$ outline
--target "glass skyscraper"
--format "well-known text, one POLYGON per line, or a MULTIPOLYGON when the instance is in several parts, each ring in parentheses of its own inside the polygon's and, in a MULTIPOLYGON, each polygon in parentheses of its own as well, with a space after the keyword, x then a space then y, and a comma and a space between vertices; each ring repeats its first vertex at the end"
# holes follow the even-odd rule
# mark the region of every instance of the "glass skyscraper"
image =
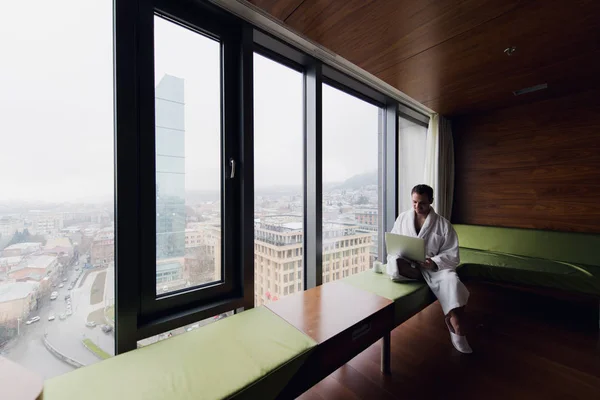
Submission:
POLYGON ((156 231, 157 259, 162 259, 176 257, 183 257, 185 253, 185 229, 186 221, 185 198, 185 132, 184 109, 184 80, 170 75, 164 75, 158 84, 155 90, 156 158, 156 231))

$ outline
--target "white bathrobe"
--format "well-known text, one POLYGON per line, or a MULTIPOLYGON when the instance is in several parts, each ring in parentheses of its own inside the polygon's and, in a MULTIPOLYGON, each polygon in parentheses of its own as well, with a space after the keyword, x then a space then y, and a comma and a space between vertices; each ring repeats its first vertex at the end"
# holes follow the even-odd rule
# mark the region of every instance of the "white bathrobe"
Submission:
MULTIPOLYGON (((422 238, 425 239, 426 257, 431 258, 437 265, 439 269, 435 272, 421 268, 422 274, 426 282, 439 301, 445 315, 452 309, 466 305, 469 297, 468 290, 458 277, 455 270, 459 263, 459 247, 457 234, 451 224, 444 218, 440 216, 431 208, 423 226, 417 235, 415 227, 415 211, 411 209, 401 214, 397 219, 391 232, 397 234, 422 238)), ((389 254, 387 260, 387 273, 396 280, 409 280, 398 274, 396 261, 399 256, 395 254, 389 254)))

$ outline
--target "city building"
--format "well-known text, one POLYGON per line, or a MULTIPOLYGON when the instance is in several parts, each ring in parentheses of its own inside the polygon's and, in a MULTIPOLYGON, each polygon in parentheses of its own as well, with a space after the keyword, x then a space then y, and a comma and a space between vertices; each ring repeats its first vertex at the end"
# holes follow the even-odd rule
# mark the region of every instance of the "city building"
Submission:
POLYGON ((372 234, 370 233, 361 231, 355 224, 345 224, 334 222, 325 222, 323 228, 323 283, 337 280, 366 270, 370 268, 371 264, 370 250, 372 245, 372 234))
MULTIPOLYGON (((184 80, 170 75, 164 75, 156 87, 155 93, 156 177, 156 252, 157 260, 176 257, 183 257, 185 253, 185 237, 186 219, 185 196, 185 161, 184 80)), ((157 265, 157 283, 160 278, 157 265)))
MULTIPOLYGON (((292 215, 280 215, 255 219, 255 305, 260 305, 267 301, 275 301, 283 296, 302 290, 304 284, 303 269, 303 227, 302 216, 292 215)), ((323 255, 322 266, 323 282, 330 282, 360 272, 364 271, 370 267, 369 250, 372 242, 371 234, 361 232, 355 224, 345 224, 334 222, 328 223, 323 225, 323 255)))
POLYGON ((22 256, 10 256, 8 257, 0 257, 0 271, 7 271, 12 267, 17 265, 20 264, 23 258, 22 256))
POLYGON ((105 267, 114 262, 115 252, 114 229, 113 227, 109 227, 98 230, 92 242, 90 250, 90 262, 93 267, 105 267))
POLYGON ((5 248, 2 252, 3 257, 23 256, 42 250, 42 243, 34 242, 22 242, 24 243, 19 243, 11 245, 5 248))
POLYGON ((0 323, 4 324, 11 321, 16 322, 19 318, 23 320, 36 305, 36 292, 39 284, 35 282, 11 282, 0 285, 0 323))
POLYGON ((192 285, 196 285, 209 282, 217 281, 221 279, 221 254, 222 248, 220 227, 218 225, 196 224, 196 227, 192 229, 186 229, 186 251, 184 267, 184 279, 192 285))
POLYGON ((9 269, 9 278, 14 280, 21 281, 30 280, 39 281, 43 280, 43 278, 52 276, 57 270, 58 264, 57 257, 49 255, 40 255, 36 256, 31 256, 26 258, 19 264, 9 269))
POLYGON ((31 235, 46 235, 50 236, 57 235, 64 226, 64 219, 62 213, 52 212, 41 210, 31 210, 26 215, 24 228, 28 230, 31 235))
POLYGON ((359 227, 362 231, 371 233, 372 241, 370 250, 371 260, 371 264, 378 256, 378 251, 379 253, 378 244, 379 240, 378 239, 379 234, 378 233, 379 222, 378 215, 378 210, 375 208, 359 208, 354 211, 355 220, 359 227))
POLYGON ((377 227, 378 223, 378 209, 356 209, 354 213, 356 222, 361 226, 372 226, 377 227))
POLYGON ((173 258, 157 260, 156 267, 156 281, 157 293, 171 291, 183 288, 187 286, 187 282, 183 279, 183 266, 185 262, 184 256, 177 258, 173 258))
POLYGON ((24 222, 22 219, 11 217, 0 217, 0 237, 11 238, 15 232, 19 231, 19 232, 23 231, 24 227, 24 222))
POLYGON ((62 256, 69 256, 73 255, 73 245, 68 237, 55 237, 47 240, 46 244, 43 249, 45 254, 52 254, 57 256, 61 255, 62 256))

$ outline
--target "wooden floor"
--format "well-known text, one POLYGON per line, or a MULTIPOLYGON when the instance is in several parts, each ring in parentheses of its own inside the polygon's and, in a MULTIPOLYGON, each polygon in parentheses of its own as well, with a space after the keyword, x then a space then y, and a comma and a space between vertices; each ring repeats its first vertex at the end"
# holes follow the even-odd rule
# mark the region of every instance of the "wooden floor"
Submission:
POLYGON ((600 399, 600 344, 598 330, 598 309, 592 306, 585 309, 583 305, 485 284, 470 284, 471 297, 467 311, 470 333, 468 337, 474 353, 470 355, 462 355, 452 348, 439 303, 434 303, 392 332, 392 376, 383 376, 379 370, 380 343, 375 344, 301 396, 301 400, 324 399, 524 399, 600 399))

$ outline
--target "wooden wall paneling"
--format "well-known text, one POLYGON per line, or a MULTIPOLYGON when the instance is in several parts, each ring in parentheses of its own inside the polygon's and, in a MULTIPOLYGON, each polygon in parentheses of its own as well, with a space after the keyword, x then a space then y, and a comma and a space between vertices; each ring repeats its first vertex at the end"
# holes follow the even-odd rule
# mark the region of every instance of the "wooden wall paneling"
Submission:
POLYGON ((600 233, 600 89, 477 115, 460 117, 454 120, 456 174, 453 222, 459 223, 600 233))
POLYGON ((248 0, 249 2, 262 9, 276 18, 283 21, 291 15, 305 0, 248 0))
POLYGON ((284 21, 288 26, 343 57, 440 113, 450 117, 517 105, 600 87, 600 35, 600 1, 594 0, 361 0, 251 0, 257 5, 284 21), (541 83, 549 83, 549 90, 514 98, 512 91, 541 83), (517 52, 509 57, 503 53, 504 48, 517 45, 517 52))
POLYGON ((306 0, 285 22, 291 27, 371 73, 376 75, 380 72, 436 45, 490 20, 512 9, 518 4, 520 0, 468 0, 458 3, 454 0, 377 0, 306 0))
MULTIPOLYGON (((439 105, 436 111, 451 116, 455 108, 473 103, 468 94, 469 89, 487 85, 503 90, 503 79, 517 73, 531 73, 542 67, 597 49, 600 38, 600 20, 596 16, 600 14, 600 2, 583 1, 567 2, 560 0, 525 1, 517 8, 402 62, 377 73, 378 77, 422 102, 430 104, 433 100, 442 96, 449 96, 449 100, 439 105), (502 51, 513 44, 519 48, 513 56, 506 56, 502 51)), ((585 71, 591 66, 581 62, 576 69, 585 71)), ((562 70, 563 75, 574 72, 562 70)), ((508 92, 514 88, 505 88, 508 92)))
POLYGON ((456 101, 456 91, 449 91, 432 100, 422 102, 430 108, 437 110, 443 110, 444 114, 456 116, 476 113, 499 108, 526 104, 551 98, 558 97, 591 89, 600 89, 600 60, 600 49, 594 51, 584 52, 568 58, 558 58, 556 62, 537 68, 531 68, 520 70, 513 74, 502 74, 485 81, 481 81, 476 85, 462 90, 462 101, 456 101), (542 83, 548 83, 548 88, 543 90, 514 97, 513 91, 533 86, 542 83))

